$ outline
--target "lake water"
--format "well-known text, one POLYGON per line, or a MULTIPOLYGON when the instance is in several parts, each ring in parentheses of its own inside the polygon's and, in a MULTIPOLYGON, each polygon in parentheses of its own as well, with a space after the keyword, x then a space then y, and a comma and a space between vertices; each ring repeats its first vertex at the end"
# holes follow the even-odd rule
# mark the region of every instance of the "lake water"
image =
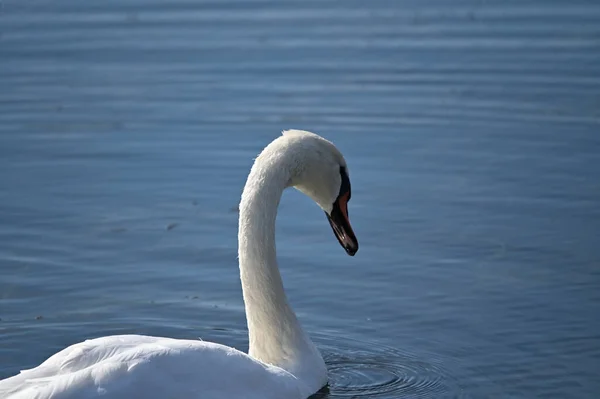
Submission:
POLYGON ((254 156, 285 128, 313 130, 334 141, 348 160, 353 190, 349 214, 362 248, 354 258, 348 257, 337 243, 320 209, 293 189, 284 194, 278 220, 278 254, 288 295, 302 322, 325 355, 332 380, 326 398, 599 398, 600 386, 600 3, 593 1, 334 1, 70 0, 4 0, 0 18, 0 379, 36 365, 67 345, 104 334, 133 333, 212 340, 247 349, 247 338, 236 258, 237 202, 254 156))

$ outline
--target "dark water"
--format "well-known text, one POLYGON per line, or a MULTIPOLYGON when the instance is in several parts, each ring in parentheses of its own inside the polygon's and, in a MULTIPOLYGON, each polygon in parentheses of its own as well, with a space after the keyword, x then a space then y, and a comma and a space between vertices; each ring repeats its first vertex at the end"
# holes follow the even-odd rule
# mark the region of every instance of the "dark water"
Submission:
POLYGON ((278 222, 278 250, 287 292, 301 319, 323 351, 331 374, 330 398, 428 398, 432 397, 509 398, 600 398, 600 3, 593 1, 310 1, 4 0, 0 18, 0 378, 35 365, 59 349, 83 339, 121 332, 209 339, 246 349, 247 341, 236 259, 237 200, 254 156, 284 128, 315 130, 335 142, 348 159, 354 190, 349 212, 362 247, 354 259, 344 255, 321 212, 308 199, 293 191, 285 193, 278 222))

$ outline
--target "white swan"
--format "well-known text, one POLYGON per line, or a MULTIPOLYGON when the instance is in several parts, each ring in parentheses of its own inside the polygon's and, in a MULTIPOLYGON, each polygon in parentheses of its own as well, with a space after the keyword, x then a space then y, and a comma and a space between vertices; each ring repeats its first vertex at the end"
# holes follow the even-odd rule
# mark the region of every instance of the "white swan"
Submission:
POLYGON ((248 178, 241 198, 239 221, 239 252, 240 272, 249 333, 249 354, 216 343, 134 335, 109 336, 90 340, 70 346, 54 355, 37 367, 0 381, 0 399, 34 398, 71 399, 104 398, 117 399, 185 398, 212 399, 305 399, 327 384, 327 370, 319 352, 302 328, 287 301, 276 261, 275 240, 275 219, 281 195, 285 188, 293 186, 313 199, 325 212, 337 238, 349 255, 354 255, 359 247, 348 219, 347 204, 351 194, 346 164, 343 157, 332 143, 311 132, 292 130, 285 132, 266 147, 256 159, 248 178))

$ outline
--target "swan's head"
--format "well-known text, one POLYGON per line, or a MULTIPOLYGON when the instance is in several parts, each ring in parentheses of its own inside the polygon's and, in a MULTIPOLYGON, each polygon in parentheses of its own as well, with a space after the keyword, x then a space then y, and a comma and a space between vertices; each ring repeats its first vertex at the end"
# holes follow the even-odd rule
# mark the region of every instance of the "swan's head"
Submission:
POLYGON ((291 185, 314 200, 324 211, 336 237, 341 245, 350 256, 354 256, 358 249, 358 242, 351 226, 348 214, 348 203, 351 197, 351 188, 347 165, 342 155, 332 143, 317 135, 306 131, 289 130, 282 133, 290 143, 290 147, 295 155, 295 168, 292 174, 291 185))

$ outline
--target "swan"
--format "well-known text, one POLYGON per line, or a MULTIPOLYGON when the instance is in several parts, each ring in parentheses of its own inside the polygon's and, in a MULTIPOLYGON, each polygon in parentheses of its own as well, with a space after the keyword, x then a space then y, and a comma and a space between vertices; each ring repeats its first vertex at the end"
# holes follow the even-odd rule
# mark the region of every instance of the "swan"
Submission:
POLYGON ((324 211, 337 239, 348 255, 354 256, 358 249, 358 243, 349 221, 347 205, 352 193, 346 163, 342 155, 331 142, 314 133, 289 129, 269 144, 255 159, 242 194, 240 204, 238 239, 239 268, 249 335, 249 354, 224 345, 198 340, 188 340, 136 335, 116 335, 87 340, 63 349, 37 367, 0 381, 0 399, 83 399, 94 398, 127 399, 139 398, 150 399, 196 398, 203 399, 305 399, 327 385, 327 369, 320 353, 303 329, 287 300, 276 260, 275 225, 277 210, 283 190, 291 185, 314 200, 324 211))

